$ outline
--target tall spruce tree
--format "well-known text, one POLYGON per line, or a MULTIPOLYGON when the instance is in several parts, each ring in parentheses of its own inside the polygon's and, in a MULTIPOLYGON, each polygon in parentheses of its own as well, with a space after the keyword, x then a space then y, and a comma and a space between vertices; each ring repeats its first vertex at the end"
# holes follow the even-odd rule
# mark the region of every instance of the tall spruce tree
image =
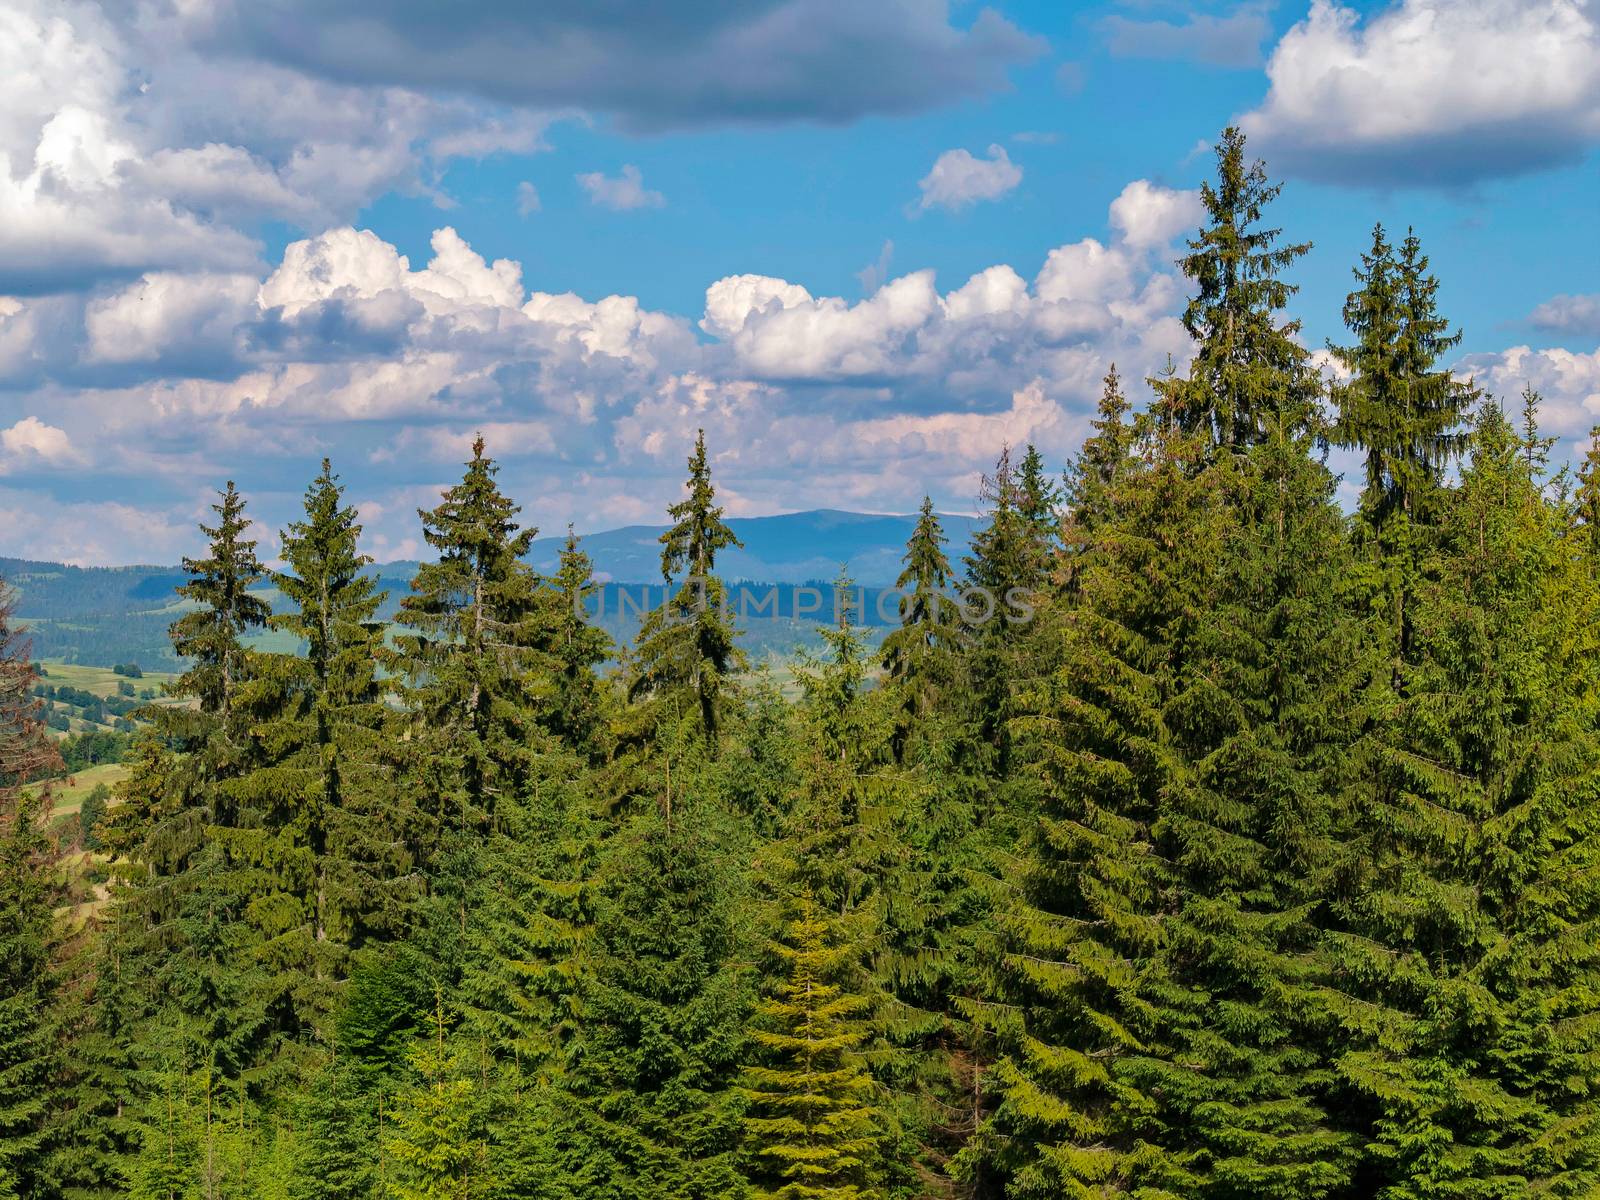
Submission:
POLYGON ((954 661, 960 640, 957 602, 950 594, 954 574, 943 548, 947 540, 929 497, 925 496, 894 586, 899 595, 899 625, 885 637, 880 651, 888 688, 897 697, 899 714, 895 736, 896 755, 900 758, 913 725, 930 717, 941 694, 951 686, 954 661))
POLYGON ((1326 1008, 1340 1024, 1343 1045, 1335 1064, 1345 1089, 1341 1105, 1365 1150, 1359 1193, 1393 1200, 1587 1194, 1600 1185, 1600 1114, 1594 1039, 1599 961, 1592 935, 1600 898, 1591 880, 1598 850, 1593 815, 1600 761, 1596 714, 1595 579, 1529 467, 1524 444, 1492 404, 1478 419, 1471 462, 1439 519, 1437 547, 1415 597, 1415 637, 1398 671, 1373 697, 1374 723, 1355 777, 1354 825, 1329 943, 1338 969, 1326 1008))
POLYGON ((1363 539, 1372 607, 1388 612, 1395 673, 1410 655, 1414 632, 1412 608, 1434 533, 1445 470, 1468 446, 1461 422, 1478 393, 1439 364, 1440 357, 1460 340, 1437 310, 1437 281, 1427 274, 1428 263, 1414 234, 1409 234, 1397 256, 1377 226, 1372 248, 1355 274, 1362 286, 1346 298, 1345 321, 1358 340, 1353 346, 1333 350, 1352 375, 1348 383, 1334 386, 1333 397, 1339 413, 1334 433, 1339 443, 1366 451, 1366 482, 1362 495, 1363 539))
POLYGON ((1172 885, 1171 867, 1153 851, 1163 792, 1176 770, 1162 715, 1197 615, 1210 605, 1207 569, 1221 549, 1218 523, 1193 463, 1201 452, 1191 439, 1175 438, 1161 452, 1079 556, 1083 603, 1064 621, 1048 613, 1062 660, 1050 677, 1029 684, 1016 727, 1021 774, 1032 781, 1038 824, 1006 874, 1015 892, 1000 898, 991 982, 971 1015, 992 1027, 1005 1052, 981 1084, 995 1107, 978 1137, 961 1152, 957 1170, 975 1194, 1026 1197, 1108 1194, 1141 1186, 1128 1105, 1138 1097, 1121 1083, 1119 1063, 1158 1043, 1160 997, 1168 988, 1165 931, 1159 904, 1172 885))
POLYGON ((541 648, 546 639, 547 611, 536 576, 523 560, 538 530, 517 526, 519 507, 503 494, 494 480, 498 470, 479 436, 461 481, 447 490, 437 508, 420 511, 425 541, 439 553, 437 561, 422 564, 401 604, 398 621, 406 631, 397 638, 398 664, 407 677, 405 700, 411 724, 412 765, 422 784, 419 805, 446 832, 483 829, 491 822, 500 799, 523 794, 538 744, 536 712, 549 686, 549 658, 541 648))
POLYGON ((377 674, 384 638, 377 612, 384 598, 361 569, 372 560, 359 551, 360 527, 326 458, 304 497, 304 516, 281 535, 285 568, 270 575, 290 606, 269 623, 305 644, 305 653, 257 656, 255 681, 241 693, 251 710, 260 766, 222 785, 243 818, 238 827, 214 833, 235 861, 249 864, 250 896, 244 914, 259 939, 252 954, 270 969, 272 994, 267 1001, 291 1038, 329 1040, 328 1024, 352 953, 375 936, 391 935, 398 929, 406 896, 397 883, 410 865, 401 847, 410 822, 390 781, 387 740, 394 723, 385 701, 387 687, 377 674))
POLYGON ((963 1159, 975 1186, 1001 1178, 1015 1196, 1128 1192, 1190 1197, 1333 1196, 1348 1177, 1349 1138, 1334 1125, 1323 1098, 1331 1083, 1302 1017, 1318 982, 1314 910, 1331 873, 1341 750, 1353 736, 1358 641, 1341 599, 1345 548, 1330 475, 1310 457, 1313 429, 1274 413, 1248 455, 1212 457, 1206 434, 1158 433, 1150 465, 1116 492, 1109 516, 1085 537, 1074 606, 1048 619, 1062 665, 1025 691, 1018 720, 1018 768, 1031 776, 1040 816, 1013 899, 1002 907, 994 1009, 982 1010, 1009 1052, 991 1075, 999 1101, 992 1123, 963 1159))
POLYGON ((9 590, 0 581, 0 1192, 29 1198, 46 1195, 47 1122, 59 1104, 59 1063, 54 1029, 58 987, 57 934, 54 911, 61 894, 59 851, 44 829, 52 796, 43 775, 61 762, 39 718, 39 702, 32 694, 34 679, 26 641, 12 623, 13 602, 9 590))
MULTIPOLYGON (((1012 465, 1009 447, 998 457, 993 474, 985 477, 979 499, 988 505, 988 522, 973 534, 970 552, 965 558, 966 584, 960 611, 965 627, 962 688, 966 699, 967 716, 982 762, 981 770, 1001 779, 1007 774, 1010 741, 1007 722, 1012 712, 1012 685, 1018 675, 1015 662, 1017 643, 1039 602, 1048 564, 1048 546, 1040 540, 1048 493, 1037 490, 1032 497, 1023 490, 1023 474, 1012 465)), ((1032 482, 1042 486, 1042 476, 1032 482)))
POLYGON ((707 745, 715 751, 726 679, 747 664, 729 617, 725 584, 715 573, 716 556, 721 550, 742 545, 722 519, 722 508, 716 505, 703 429, 689 458, 688 496, 667 509, 674 524, 662 535, 662 577, 670 588, 682 577, 675 593, 663 605, 647 614, 639 633, 634 674, 629 688, 631 696, 682 696, 694 710, 707 745))
POLYGON ((93 1024, 75 1040, 72 1077, 83 1085, 79 1102, 96 1107, 110 1136, 77 1156, 62 1155, 60 1166, 85 1188, 108 1188, 124 1177, 134 1195, 154 1179, 203 1183, 225 1153, 229 1135, 207 1102, 204 1121, 167 1105, 172 1095, 229 1093, 242 1111, 270 1086, 264 1073, 282 1042, 283 1024, 269 1004, 268 971, 253 955, 253 935, 244 915, 256 879, 252 864, 231 855, 224 841, 246 819, 229 787, 261 760, 247 700, 256 681, 256 659, 241 640, 271 615, 266 602, 249 590, 265 573, 246 534, 245 502, 230 482, 220 496, 217 524, 200 528, 210 541, 207 556, 183 561, 189 578, 178 594, 198 605, 170 627, 174 650, 190 660, 189 668, 166 690, 181 703, 147 707, 140 712, 149 726, 103 826, 118 878, 112 892, 114 938, 105 963, 116 972, 93 983, 93 1024))
POLYGON ((1242 461, 1218 463, 1199 478, 1227 499, 1226 536, 1211 579, 1212 612, 1197 625, 1161 717, 1175 757, 1151 831, 1153 848, 1172 872, 1174 895, 1163 905, 1165 976, 1175 987, 1160 999, 1156 1043, 1128 1057, 1118 1075, 1148 1104, 1140 1136, 1166 1150, 1147 1175, 1153 1185, 1182 1196, 1311 1198, 1335 1195, 1348 1183, 1354 1148, 1326 1102, 1333 1081, 1315 1026, 1304 1017, 1326 976, 1317 933, 1320 902, 1330 888, 1341 826, 1336 801, 1359 725, 1358 699, 1367 677, 1362 628, 1350 615, 1345 593, 1350 558, 1331 475, 1312 456, 1315 428, 1271 420, 1264 440, 1242 461))
POLYGON ((1265 210, 1281 191, 1281 184, 1270 184, 1262 161, 1246 162, 1244 133, 1229 126, 1216 146, 1217 178, 1202 184, 1201 194, 1208 218, 1179 264, 1197 289, 1183 313, 1183 323, 1196 344, 1188 376, 1165 379, 1157 384, 1165 408, 1185 431, 1205 431, 1213 447, 1245 447, 1261 439, 1273 414, 1297 415, 1312 403, 1317 386, 1306 349, 1297 340, 1301 323, 1281 316, 1297 289, 1282 277, 1285 270, 1311 249, 1309 243, 1279 244, 1280 230, 1262 226, 1265 210))
POLYGON ((1349 382, 1334 385, 1333 398, 1339 413, 1334 435, 1341 444, 1365 451, 1365 478, 1361 509, 1372 526, 1385 526, 1396 513, 1414 521, 1442 483, 1443 472, 1466 448, 1467 436, 1461 425, 1474 391, 1438 365, 1441 355, 1461 341, 1436 311, 1437 280, 1426 274, 1428 262, 1414 233, 1409 233, 1399 256, 1387 240, 1382 225, 1376 225, 1371 247, 1354 273, 1360 287, 1348 295, 1344 308, 1345 323, 1357 340, 1352 346, 1332 348, 1335 356, 1350 373, 1349 382))
POLYGON ((557 605, 550 622, 549 648, 555 672, 554 689, 545 720, 546 726, 568 746, 594 760, 603 755, 604 692, 595 670, 611 655, 610 637, 588 619, 587 602, 597 592, 592 564, 569 525, 567 539, 561 551, 558 569, 550 581, 557 605))
POLYGON ((263 579, 266 573, 255 554, 255 541, 244 536, 249 526, 244 514, 246 503, 230 479, 213 509, 218 515, 216 526, 199 526, 209 541, 209 555, 201 559, 184 558, 183 567, 190 579, 177 589, 180 596, 198 606, 174 622, 170 634, 175 655, 193 662, 177 683, 176 694, 197 699, 200 712, 233 718, 238 689, 248 680, 247 653, 240 636, 267 625, 271 606, 248 590, 263 579))

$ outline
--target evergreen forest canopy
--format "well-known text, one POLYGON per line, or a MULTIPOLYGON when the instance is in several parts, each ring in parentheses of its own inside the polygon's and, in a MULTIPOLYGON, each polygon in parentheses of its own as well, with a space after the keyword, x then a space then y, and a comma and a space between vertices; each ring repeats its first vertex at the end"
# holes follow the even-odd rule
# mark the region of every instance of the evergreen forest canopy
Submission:
POLYGON ((619 654, 581 614, 592 571, 576 538, 544 578, 523 561, 532 536, 480 441, 462 479, 420 518, 430 547, 387 639, 354 512, 325 463, 271 572, 259 563, 231 483, 186 574, 171 644, 189 668, 143 716, 124 779, 93 830, 110 884, 81 905, 78 847, 46 818, 54 762, 20 631, 0 623, 0 1198, 629 1200, 1139 1197, 1143 1200, 1463 1200, 1600 1195, 1600 449, 1574 474, 1551 468, 1531 392, 1513 415, 1443 367, 1455 340, 1418 238, 1375 230, 1345 307, 1339 382, 1326 385, 1287 315, 1298 245, 1269 225, 1276 187, 1228 129, 1185 257, 1192 365, 1154 380, 1137 411, 1113 368, 1088 439, 1060 478, 1035 451, 1000 458, 970 555, 952 564, 930 505, 906 548, 899 624, 872 655, 849 608, 801 671, 798 701, 754 675, 719 605, 718 559, 730 546, 702 436, 660 554, 672 598, 619 654), (964 584, 1027 598, 1034 619, 973 621, 939 597, 964 584), (1354 447, 1364 460, 1359 511, 1339 510, 1327 446, 1354 447), (303 654, 252 651, 243 640, 268 625, 294 636, 303 654), (289 601, 274 614, 250 588, 264 579, 289 601))

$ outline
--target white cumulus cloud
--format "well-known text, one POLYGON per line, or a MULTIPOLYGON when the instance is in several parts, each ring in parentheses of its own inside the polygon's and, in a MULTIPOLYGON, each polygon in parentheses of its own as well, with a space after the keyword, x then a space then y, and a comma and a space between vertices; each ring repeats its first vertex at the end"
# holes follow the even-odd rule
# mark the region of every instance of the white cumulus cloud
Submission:
POLYGON ((1463 183, 1575 161, 1600 141, 1600 14, 1593 0, 1399 0, 1367 17, 1332 0, 1313 0, 1309 14, 1281 39, 1268 61, 1269 94, 1241 123, 1278 168, 1339 182, 1403 185, 1463 183))
POLYGON ((918 208, 923 211, 936 207, 952 210, 959 210, 981 201, 996 200, 1016 188, 1022 180, 1022 169, 1011 161, 1003 146, 990 144, 986 158, 977 158, 964 148, 951 149, 939 155, 929 173, 918 182, 921 195, 918 208))
POLYGON ((1142 179, 1130 182, 1111 204, 1110 221, 1127 245, 1141 249, 1157 248, 1169 244, 1180 234, 1196 230, 1203 220, 1204 210, 1198 190, 1171 190, 1142 179))
POLYGON ((9 428, 0 429, 0 471, 41 463, 53 466, 72 465, 82 460, 64 430, 45 423, 31 415, 21 419, 9 428))

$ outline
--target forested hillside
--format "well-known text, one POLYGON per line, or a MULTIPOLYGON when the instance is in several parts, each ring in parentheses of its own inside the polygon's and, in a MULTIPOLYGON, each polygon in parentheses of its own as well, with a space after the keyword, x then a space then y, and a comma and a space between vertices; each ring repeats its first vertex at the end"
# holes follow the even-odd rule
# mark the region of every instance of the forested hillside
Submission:
POLYGON ((895 626, 877 646, 848 602, 800 673, 797 699, 751 665, 725 607, 730 529, 702 435, 657 550, 664 595, 625 647, 585 617, 594 571, 577 538, 544 573, 527 562, 538 518, 502 491, 485 443, 421 524, 433 557, 391 598, 367 568, 356 513, 325 461, 271 571, 248 536, 247 499, 225 485, 200 558, 185 562, 170 648, 187 668, 140 717, 125 775, 92 829, 46 821, 52 760, 24 644, 0 618, 0 1198, 641 1200, 1138 1197, 1142 1200, 1470 1200, 1600 1195, 1600 449, 1574 475, 1551 467, 1532 392, 1506 405, 1444 369, 1456 337, 1419 238, 1375 229, 1343 311, 1348 336, 1321 373, 1288 314, 1302 245, 1272 227, 1276 187, 1229 129, 1185 258, 1192 362, 1151 382, 1108 374, 1091 434, 1070 464, 1008 449, 984 484, 986 512, 966 554, 953 554, 930 503, 905 546, 895 626), (1333 445, 1360 457, 1360 506, 1343 512, 1325 458, 1333 445), (108 887, 87 903, 79 870, 89 833, 108 887), (280 633, 297 654, 251 648, 261 631, 280 633))

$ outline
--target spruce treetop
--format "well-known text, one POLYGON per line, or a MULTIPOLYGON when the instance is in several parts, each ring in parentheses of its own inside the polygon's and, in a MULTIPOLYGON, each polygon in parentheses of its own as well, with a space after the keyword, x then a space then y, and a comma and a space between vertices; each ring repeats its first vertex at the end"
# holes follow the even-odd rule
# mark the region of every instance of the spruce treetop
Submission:
POLYGON ((281 536, 282 556, 289 569, 272 573, 273 582, 295 607, 272 618, 272 624, 307 641, 308 658, 322 671, 338 643, 351 635, 336 626, 371 623, 382 601, 371 578, 361 574, 361 569, 374 560, 357 548, 361 530, 354 507, 343 504, 343 493, 329 460, 324 458, 319 476, 308 486, 304 499, 305 518, 291 523, 281 536))
POLYGON ((669 585, 682 574, 682 584, 666 604, 649 612, 641 625, 637 646, 637 666, 629 687, 630 696, 659 695, 681 689, 691 693, 707 746, 714 755, 725 678, 746 664, 736 642, 737 634, 725 610, 725 587, 715 573, 716 553, 729 546, 743 546, 722 518, 723 509, 716 504, 704 434, 700 429, 689 461, 688 496, 668 507, 673 524, 662 536, 662 576, 669 585))
POLYGON ((255 554, 256 541, 245 536, 249 523, 244 514, 246 503, 230 479, 212 510, 218 514, 217 525, 199 525, 210 542, 206 558, 184 558, 183 569, 191 578, 177 589, 178 594, 202 606, 178 619, 170 629, 175 654, 195 659, 195 664, 176 682, 177 693, 198 697, 202 712, 230 715, 237 686, 244 677, 246 652, 239 638, 242 633, 267 625, 271 612, 268 603, 247 590, 267 574, 255 554))
POLYGON ((1214 446, 1236 448, 1259 442, 1271 418, 1305 421, 1315 402, 1315 381, 1308 365, 1308 353, 1297 339, 1301 324, 1280 315, 1297 289, 1283 278, 1283 272, 1312 248, 1309 243, 1278 244, 1281 230, 1262 226, 1265 211, 1283 185, 1270 183, 1262 161, 1246 162, 1244 133, 1229 126, 1216 146, 1217 178, 1201 186, 1208 222, 1188 244, 1189 252, 1179 260, 1183 271, 1198 287, 1181 320, 1197 345, 1188 378, 1160 383, 1168 407, 1185 431, 1206 430, 1214 446))
POLYGON ((1122 388, 1122 379, 1113 362, 1104 378, 1095 418, 1091 419, 1092 434, 1086 439, 1070 471, 1064 497, 1072 523, 1079 535, 1107 515, 1112 490, 1126 469, 1135 438, 1135 430, 1128 420, 1130 405, 1122 388))
POLYGON ((730 546, 742 549, 742 544, 722 519, 723 508, 715 504, 715 488, 711 481, 703 428, 697 432, 695 447, 688 460, 689 478, 686 484, 689 495, 667 508, 673 524, 660 538, 663 548, 661 561, 663 577, 670 584, 681 570, 694 577, 707 578, 714 572, 716 553, 730 546))
POLYGON ((1366 451, 1363 507, 1370 521, 1383 526, 1396 511, 1414 515, 1418 506, 1439 487, 1446 467, 1466 451, 1469 436, 1461 426, 1477 392, 1439 366, 1439 359, 1461 341, 1437 310, 1438 281, 1428 273, 1428 260, 1414 231, 1410 231, 1397 253, 1380 225, 1374 227, 1372 244, 1353 273, 1360 286, 1347 297, 1343 316, 1356 341, 1351 346, 1329 348, 1353 377, 1331 391, 1338 415, 1334 436, 1339 443, 1366 451))

